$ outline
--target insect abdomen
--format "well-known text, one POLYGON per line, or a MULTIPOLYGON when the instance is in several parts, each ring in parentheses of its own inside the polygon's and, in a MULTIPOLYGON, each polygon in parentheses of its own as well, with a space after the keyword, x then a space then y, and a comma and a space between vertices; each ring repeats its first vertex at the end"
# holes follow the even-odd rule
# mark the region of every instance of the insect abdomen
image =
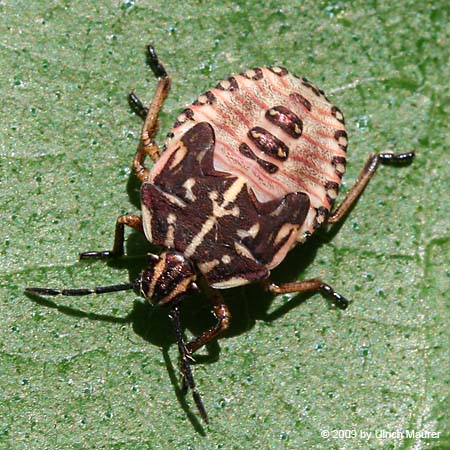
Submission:
POLYGON ((196 123, 206 121, 213 126, 216 138, 216 145, 214 153, 214 166, 218 171, 244 177, 260 202, 279 198, 290 192, 305 192, 310 195, 312 208, 324 207, 328 209, 332 206, 327 196, 326 183, 331 182, 339 184, 345 167, 347 139, 342 113, 327 100, 323 93, 306 80, 298 78, 281 68, 254 69, 220 82, 217 86, 201 96, 186 110, 181 114, 172 131, 174 136, 167 143, 167 152, 171 151, 184 133, 196 123), (339 172, 334 162, 336 157, 340 159, 339 172))

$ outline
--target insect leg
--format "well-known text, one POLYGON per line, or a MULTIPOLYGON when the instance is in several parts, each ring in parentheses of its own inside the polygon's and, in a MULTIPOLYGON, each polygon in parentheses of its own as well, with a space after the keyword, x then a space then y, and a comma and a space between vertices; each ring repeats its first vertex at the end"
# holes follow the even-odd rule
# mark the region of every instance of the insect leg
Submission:
POLYGON ((97 251, 93 251, 85 252, 80 254, 80 259, 99 258, 105 258, 118 257, 124 255, 124 225, 129 226, 143 233, 143 228, 142 219, 140 216, 129 214, 117 217, 114 241, 113 250, 97 251))
POLYGON ((170 88, 170 79, 164 67, 159 60, 153 47, 150 44, 147 48, 149 62, 155 76, 159 78, 158 84, 152 102, 147 110, 133 92, 130 95, 128 100, 142 118, 145 113, 145 120, 142 131, 140 143, 136 154, 133 161, 133 166, 136 172, 138 179, 143 182, 148 179, 149 171, 144 165, 144 161, 147 155, 155 162, 159 159, 161 152, 154 140, 159 125, 158 115, 169 92, 170 88))
POLYGON ((337 292, 330 286, 318 278, 276 285, 269 280, 262 281, 262 284, 265 290, 275 294, 297 293, 304 292, 320 292, 326 296, 331 298, 332 302, 340 309, 346 309, 348 305, 348 300, 343 297, 342 295, 337 292))
POLYGON ((334 223, 338 222, 346 215, 360 195, 374 174, 381 162, 382 163, 407 163, 411 162, 415 155, 414 152, 395 154, 388 152, 383 152, 370 155, 359 176, 352 188, 351 188, 342 202, 328 218, 327 223, 334 223))
POLYGON ((49 296, 63 295, 64 296, 82 296, 94 294, 99 294, 115 292, 134 289, 136 288, 138 283, 136 282, 134 283, 129 283, 117 285, 94 287, 96 288, 87 288, 65 289, 41 288, 26 288, 24 292, 35 294, 49 296))
POLYGON ((194 401, 203 420, 208 424, 208 417, 199 392, 197 391, 190 364, 191 359, 190 353, 183 341, 180 319, 179 306, 174 306, 170 312, 169 316, 173 324, 180 356, 180 364, 183 377, 183 390, 191 389, 194 401))
POLYGON ((191 354, 214 339, 228 328, 230 323, 231 317, 230 311, 225 303, 221 294, 217 291, 211 289, 211 292, 208 292, 210 300, 214 309, 212 311, 217 321, 216 325, 204 332, 199 336, 186 344, 187 351, 191 354))
POLYGON ((136 96, 134 92, 131 92, 128 97, 128 100, 131 107, 134 111, 141 119, 145 121, 146 118, 148 113, 149 109, 143 105, 142 101, 136 96))

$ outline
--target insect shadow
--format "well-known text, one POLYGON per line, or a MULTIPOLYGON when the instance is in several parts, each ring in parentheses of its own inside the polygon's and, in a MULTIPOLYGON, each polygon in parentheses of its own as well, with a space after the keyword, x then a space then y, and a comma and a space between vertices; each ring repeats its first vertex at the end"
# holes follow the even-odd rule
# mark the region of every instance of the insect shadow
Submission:
MULTIPOLYGON (((201 350, 194 355, 197 363, 213 363, 219 358, 220 350, 219 342, 223 339, 242 334, 252 328, 257 320, 270 322, 279 318, 315 295, 321 300, 327 302, 324 298, 314 293, 305 293, 297 294, 281 306, 270 312, 275 295, 266 291, 258 283, 221 291, 230 310, 232 318, 230 326, 218 339, 206 345, 206 352, 201 350)), ((175 343, 175 339, 172 335, 166 309, 151 306, 145 302, 135 303, 134 309, 131 315, 135 332, 146 340, 155 345, 165 348, 175 343)), ((339 230, 343 223, 335 225, 329 232, 316 234, 306 243, 289 252, 281 265, 272 271, 272 280, 277 283, 295 281, 298 277, 313 261, 319 248, 331 239, 339 230)), ((183 325, 193 336, 197 336, 215 324, 210 304, 203 294, 189 296, 181 304, 183 325)), ((135 257, 149 251, 155 252, 155 248, 146 240, 144 235, 132 230, 127 238, 126 247, 126 255, 136 261, 135 257)), ((130 202, 138 208, 140 207, 140 183, 134 175, 130 174, 127 187, 130 202)), ((146 265, 146 258, 139 258, 140 266, 134 263, 126 265, 129 272, 129 280, 134 281, 146 265)), ((111 265, 118 267, 119 261, 112 261, 111 265)), ((125 259, 120 262, 120 267, 124 267, 125 259)))
MULTIPOLYGON (((42 306, 55 309, 64 314, 77 318, 121 324, 130 323, 135 333, 143 339, 153 345, 161 348, 167 371, 179 403, 197 432, 204 435, 204 430, 183 394, 178 369, 169 356, 169 349, 176 342, 168 312, 164 307, 152 306, 144 300, 135 300, 131 312, 124 317, 119 317, 87 311, 79 307, 81 300, 74 301, 73 306, 68 306, 33 293, 26 293, 27 297, 42 306)), ((218 360, 220 353, 220 342, 224 339, 245 333, 252 328, 257 320, 270 322, 279 318, 311 297, 314 293, 305 293, 297 295, 273 311, 269 312, 274 296, 257 284, 225 290, 223 294, 232 315, 231 325, 219 339, 206 345, 206 349, 195 354, 195 363, 210 364, 218 360)), ((137 279, 144 268, 148 265, 147 252, 155 252, 155 247, 147 241, 144 235, 134 230, 130 230, 126 240, 126 256, 104 262, 116 270, 128 269, 128 278, 131 282, 137 279)), ((318 250, 325 241, 314 236, 311 240, 290 252, 281 265, 272 272, 272 279, 277 283, 292 281, 313 261, 318 250)), ((183 326, 193 336, 197 336, 214 324, 214 319, 210 311, 211 307, 205 295, 197 294, 185 299, 181 303, 183 326)), ((140 182, 131 173, 126 187, 130 201, 137 209, 140 205, 139 190, 140 182)), ((89 264, 90 262, 83 261, 79 264, 89 264)), ((114 218, 110 218, 113 229, 114 218)), ((332 236, 338 231, 332 229, 332 236)))

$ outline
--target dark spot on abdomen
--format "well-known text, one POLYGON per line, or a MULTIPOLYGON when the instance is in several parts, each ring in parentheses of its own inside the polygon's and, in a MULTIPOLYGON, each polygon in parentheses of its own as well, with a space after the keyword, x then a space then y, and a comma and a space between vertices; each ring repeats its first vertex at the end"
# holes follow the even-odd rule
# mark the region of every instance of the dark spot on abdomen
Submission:
POLYGON ((300 104, 306 109, 309 111, 313 110, 312 109, 312 105, 310 101, 305 97, 302 95, 298 93, 293 93, 288 96, 296 102, 300 104))
POLYGON ((291 111, 287 108, 283 106, 276 106, 271 108, 266 112, 265 117, 271 122, 278 126, 289 135, 294 138, 298 138, 301 136, 303 128, 303 122, 295 113, 291 111))
POLYGON ((288 147, 280 140, 275 136, 263 128, 259 127, 254 127, 248 132, 248 136, 252 141, 260 150, 269 155, 281 161, 283 161, 287 159, 289 151, 288 147))
POLYGON ((248 158, 257 161, 257 162, 267 173, 271 174, 275 173, 278 169, 278 166, 262 159, 256 156, 254 152, 251 149, 246 143, 241 143, 239 147, 239 152, 248 158))

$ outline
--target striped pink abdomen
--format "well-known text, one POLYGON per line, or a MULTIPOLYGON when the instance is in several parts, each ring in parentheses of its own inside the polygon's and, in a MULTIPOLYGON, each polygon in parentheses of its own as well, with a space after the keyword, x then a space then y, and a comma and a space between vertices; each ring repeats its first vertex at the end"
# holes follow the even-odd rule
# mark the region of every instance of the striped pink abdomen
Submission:
POLYGON ((163 167, 185 133, 197 123, 206 122, 211 124, 215 133, 215 143, 213 163, 216 170, 244 178, 259 201, 264 202, 284 197, 288 193, 303 192, 309 195, 311 205, 309 214, 299 236, 306 231, 312 232, 317 225, 318 215, 330 210, 338 193, 342 176, 345 171, 347 140, 343 116, 339 109, 332 105, 321 91, 305 79, 295 77, 284 68, 273 67, 250 70, 222 81, 214 88, 202 95, 179 116, 166 142, 166 150, 151 172, 156 176, 159 172, 159 167, 163 167))

